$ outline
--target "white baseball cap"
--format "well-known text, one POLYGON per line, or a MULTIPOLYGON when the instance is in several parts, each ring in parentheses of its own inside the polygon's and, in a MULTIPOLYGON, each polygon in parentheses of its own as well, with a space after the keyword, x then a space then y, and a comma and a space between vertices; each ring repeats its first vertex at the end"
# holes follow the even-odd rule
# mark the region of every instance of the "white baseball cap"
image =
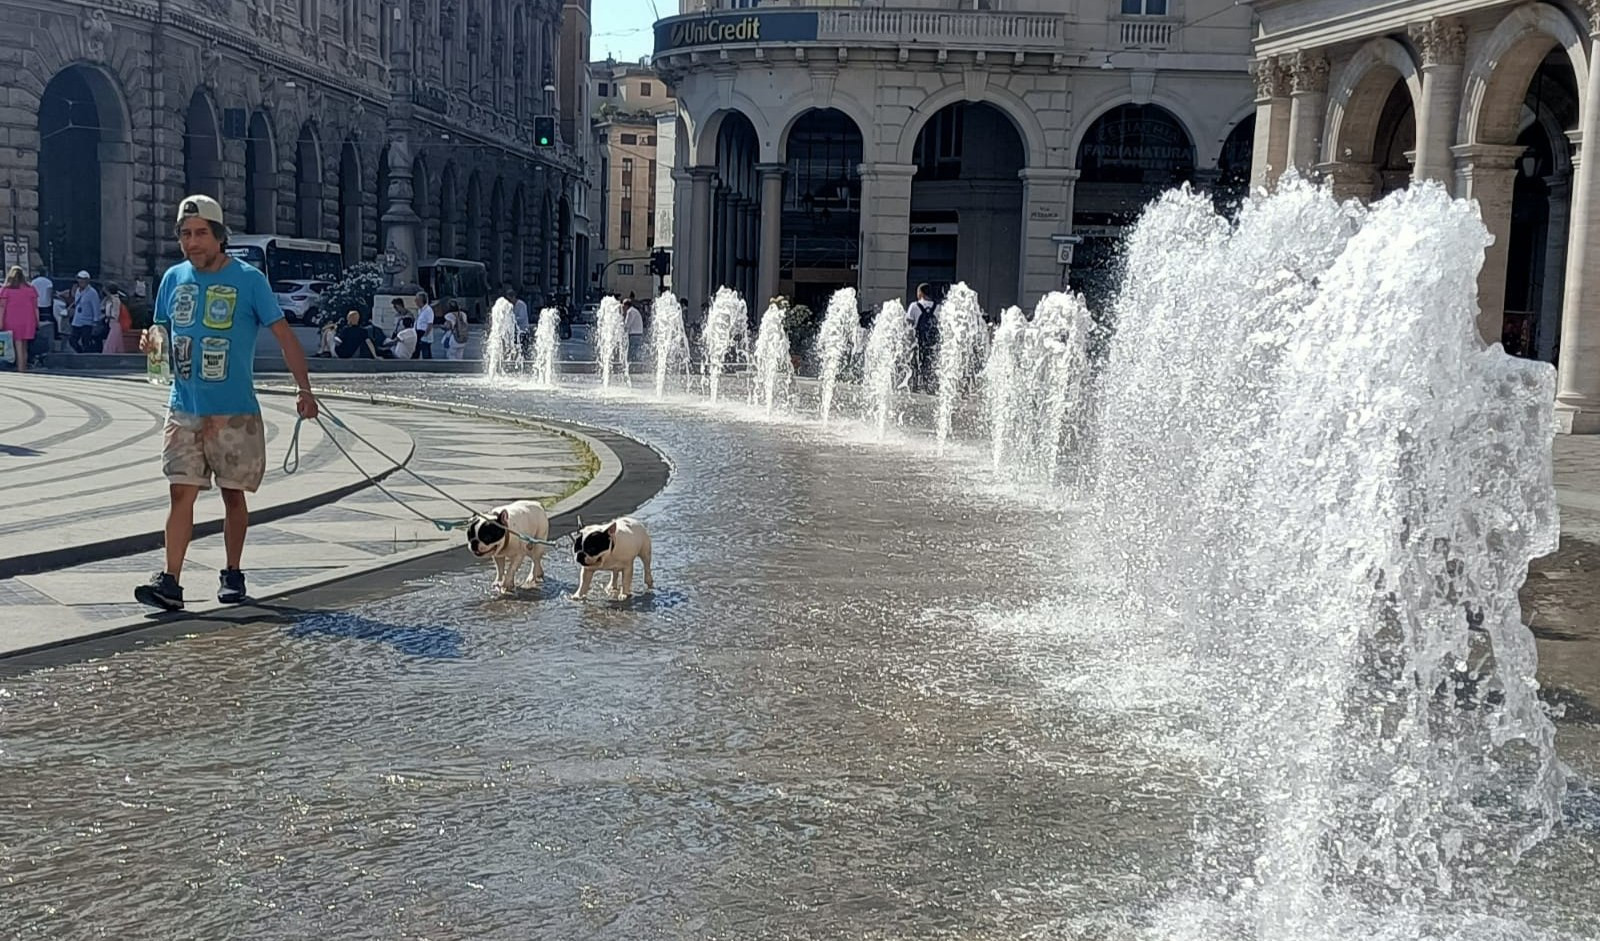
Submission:
POLYGON ((201 194, 187 196, 180 201, 177 216, 177 221, 180 226, 183 220, 191 216, 198 216, 206 220, 220 224, 225 224, 222 208, 216 200, 209 196, 201 194))
POLYGON ((85 270, 79 270, 76 275, 77 279, 88 280, 92 277, 89 272, 85 270))

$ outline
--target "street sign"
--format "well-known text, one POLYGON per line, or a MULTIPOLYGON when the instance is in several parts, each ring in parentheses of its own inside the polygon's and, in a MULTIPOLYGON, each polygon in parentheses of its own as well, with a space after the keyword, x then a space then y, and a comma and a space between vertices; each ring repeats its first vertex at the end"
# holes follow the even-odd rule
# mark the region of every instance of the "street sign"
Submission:
POLYGON ((0 270, 7 272, 14 266, 23 268, 25 272, 30 268, 29 261, 29 243, 26 237, 16 236, 4 236, 3 241, 3 265, 0 270))
POLYGON ((1060 265, 1071 265, 1073 261, 1075 247, 1073 243, 1068 242, 1058 243, 1057 260, 1060 265))

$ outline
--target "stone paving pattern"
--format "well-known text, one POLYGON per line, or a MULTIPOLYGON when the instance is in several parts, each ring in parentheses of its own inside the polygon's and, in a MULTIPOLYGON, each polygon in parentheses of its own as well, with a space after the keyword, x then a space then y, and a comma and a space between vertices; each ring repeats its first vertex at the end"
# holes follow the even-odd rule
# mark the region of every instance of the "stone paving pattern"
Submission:
MULTIPOLYGON (((121 516, 152 519, 159 530, 165 515, 165 483, 160 480, 158 422, 164 401, 155 386, 114 380, 5 375, 0 381, 0 396, 16 415, 56 414, 59 419, 44 436, 17 436, 15 420, 0 419, 0 445, 51 454, 58 448, 106 466, 73 465, 83 477, 25 465, 11 466, 18 455, 0 457, 0 481, 9 493, 23 492, 27 525, 12 530, 4 539, 5 552, 40 539, 55 539, 60 514, 81 514, 80 503, 113 506, 121 516), (120 415, 117 421, 83 420, 86 408, 120 415)), ((557 433, 471 417, 329 399, 339 416, 390 453, 417 445, 408 467, 470 505, 483 508, 514 499, 535 499, 565 494, 590 474, 575 440, 557 433)), ((418 518, 372 487, 325 506, 250 529, 243 563, 253 594, 313 574, 370 564, 387 556, 428 546, 444 548, 463 539, 459 532, 444 532, 418 518)), ((144 615, 148 610, 132 602, 131 589, 163 566, 163 553, 159 550, 0 580, 0 604, 8 625, 0 631, 0 649, 20 649, 85 631, 98 624, 144 615)), ((269 473, 258 499, 312 485, 345 484, 360 477, 329 443, 303 429, 301 472, 285 479, 281 465, 293 420, 268 418, 278 433, 268 443, 269 473)), ((217 571, 224 565, 222 539, 220 535, 198 539, 191 546, 183 579, 189 604, 214 600, 217 571)), ((466 513, 402 472, 384 483, 429 518, 457 519, 466 513)), ((369 470, 384 463, 358 443, 346 439, 346 445, 369 470)), ((202 494, 198 511, 220 516, 221 502, 214 493, 202 494)), ((291 399, 263 395, 264 414, 293 407, 291 399)))

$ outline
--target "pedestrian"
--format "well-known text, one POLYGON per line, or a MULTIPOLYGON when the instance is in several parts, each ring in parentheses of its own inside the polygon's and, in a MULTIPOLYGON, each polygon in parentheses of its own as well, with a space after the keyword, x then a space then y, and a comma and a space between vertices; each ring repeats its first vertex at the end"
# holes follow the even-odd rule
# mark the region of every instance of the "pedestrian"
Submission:
POLYGON ((446 360, 460 360, 464 359, 469 333, 467 314, 455 300, 446 302, 446 311, 443 322, 442 339, 442 350, 446 360))
POLYGON ((931 392, 934 353, 937 343, 937 327, 936 306, 931 297, 930 284, 920 283, 916 290, 916 298, 906 309, 907 320, 913 331, 915 342, 915 351, 912 374, 912 391, 931 392))
POLYGON ((107 332, 101 350, 104 354, 121 354, 126 352, 123 342, 125 331, 132 329, 131 317, 122 299, 120 288, 110 284, 107 289, 103 317, 106 324, 107 332))
POLYGON ((417 342, 417 335, 414 326, 414 319, 409 315, 405 315, 398 319, 395 334, 385 342, 386 350, 394 359, 403 360, 410 360, 414 353, 417 342))
POLYGON ((76 276, 76 282, 73 291, 71 327, 71 344, 74 351, 80 353, 98 352, 95 335, 103 320, 102 301, 99 294, 90 282, 90 273, 86 270, 79 270, 76 276))
POLYGON ((42 268, 36 271, 36 275, 31 283, 38 297, 38 319, 40 326, 50 328, 36 333, 36 339, 39 343, 39 353, 48 353, 56 347, 55 341, 60 335, 54 314, 55 291, 53 283, 42 268))
POLYGON ((418 339, 413 358, 432 360, 432 330, 436 316, 425 292, 419 292, 416 296, 418 308, 415 320, 415 328, 418 339))
POLYGON ((12 335, 11 341, 15 352, 16 369, 20 373, 26 372, 30 344, 36 334, 39 321, 37 291, 26 279, 24 270, 19 266, 14 266, 8 271, 4 284, 0 289, 0 331, 9 331, 12 335))
MULTIPOLYGON (((229 234, 221 206, 209 196, 192 195, 179 202, 176 228, 178 241, 186 260, 165 271, 156 297, 154 323, 169 334, 161 350, 172 366, 172 388, 163 436, 163 472, 169 483, 169 509, 165 530, 165 568, 133 592, 139 603, 171 611, 183 609, 182 569, 193 532, 194 508, 200 490, 219 487, 225 511, 224 528, 225 567, 219 574, 218 602, 229 604, 248 600, 241 560, 249 519, 246 494, 257 491, 266 469, 265 434, 253 383, 254 353, 261 328, 268 327, 281 346, 284 360, 298 387, 296 406, 300 419, 314 420, 319 412, 310 388, 305 355, 262 272, 225 254, 229 234)), ((158 341, 148 330, 140 339, 140 352, 149 353, 158 341)))
POLYGON ((626 303, 625 318, 625 327, 628 339, 628 355, 630 364, 642 361, 645 327, 642 313, 631 292, 626 303))

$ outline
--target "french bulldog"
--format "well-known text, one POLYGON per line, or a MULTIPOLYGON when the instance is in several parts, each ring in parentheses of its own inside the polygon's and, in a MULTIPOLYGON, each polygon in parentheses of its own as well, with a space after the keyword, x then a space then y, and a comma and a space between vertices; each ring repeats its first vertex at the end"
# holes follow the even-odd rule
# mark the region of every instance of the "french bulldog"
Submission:
POLYGON ((548 538, 549 524, 547 515, 542 505, 534 501, 518 501, 491 510, 488 514, 474 517, 467 527, 467 541, 470 551, 478 558, 494 558, 497 572, 494 584, 498 592, 509 593, 514 587, 535 588, 543 579, 543 562, 546 546, 526 541, 530 539, 544 540, 548 538), (515 580, 523 562, 531 559, 532 565, 528 579, 517 585, 515 580))
POLYGON ((643 523, 630 517, 621 517, 609 523, 584 527, 572 536, 576 563, 580 568, 580 584, 573 598, 581 601, 588 595, 594 575, 602 571, 610 573, 607 589, 607 596, 623 601, 632 595, 635 559, 642 561, 646 589, 653 589, 651 538, 643 523))

